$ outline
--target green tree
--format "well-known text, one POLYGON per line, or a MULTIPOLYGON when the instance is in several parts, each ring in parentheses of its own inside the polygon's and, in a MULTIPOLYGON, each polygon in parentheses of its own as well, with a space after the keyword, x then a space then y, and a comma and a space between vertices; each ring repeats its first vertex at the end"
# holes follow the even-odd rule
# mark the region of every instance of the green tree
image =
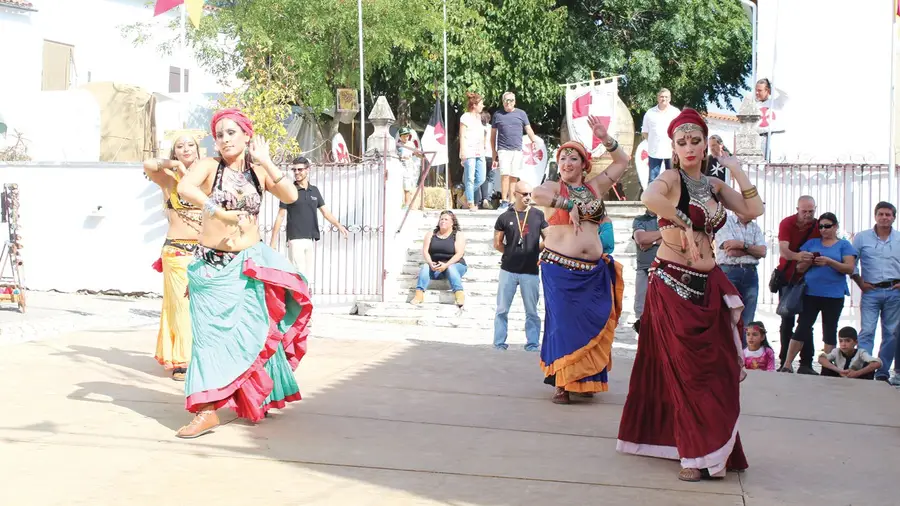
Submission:
POLYGON ((571 51, 566 53, 566 72, 571 79, 587 79, 592 69, 602 75, 624 75, 619 92, 639 124, 640 115, 655 104, 656 93, 660 87, 670 88, 674 103, 704 110, 708 102, 722 105, 745 89, 744 81, 751 69, 751 24, 738 0, 559 0, 567 7, 571 51))
MULTIPOLYGON (((543 116, 543 110, 557 103, 560 93, 559 54, 566 38, 566 10, 557 6, 554 0, 508 0, 501 2, 489 0, 447 0, 448 20, 447 24, 448 98, 450 103, 465 107, 465 92, 474 91, 484 96, 486 107, 499 106, 502 93, 512 91, 516 93, 518 106, 528 111, 539 110, 536 120, 543 116)), ((377 66, 372 77, 374 90, 393 99, 410 101, 413 118, 425 120, 443 87, 443 31, 422 31, 418 37, 419 42, 414 48, 394 47, 391 66, 377 66)))

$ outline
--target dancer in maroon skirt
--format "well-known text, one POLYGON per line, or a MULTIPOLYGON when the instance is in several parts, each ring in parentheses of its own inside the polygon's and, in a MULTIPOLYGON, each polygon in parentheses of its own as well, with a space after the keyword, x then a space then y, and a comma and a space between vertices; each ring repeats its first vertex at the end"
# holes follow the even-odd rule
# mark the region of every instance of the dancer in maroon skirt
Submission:
POLYGON ((712 244, 715 232, 725 223, 727 208, 749 221, 761 215, 765 207, 757 191, 741 168, 740 161, 729 155, 718 159, 719 163, 728 168, 742 191, 735 191, 720 180, 705 176, 708 129, 702 117, 693 109, 685 109, 669 124, 668 133, 673 142, 673 170, 665 171, 649 185, 641 198, 647 208, 658 216, 662 244, 650 269, 649 283, 629 391, 619 430, 617 450, 623 453, 680 460, 679 480, 689 481, 724 477, 726 470, 744 470, 747 466, 738 435, 738 420, 740 412, 739 383, 744 377, 741 337, 743 324, 740 318, 743 305, 740 295, 716 263, 712 244))

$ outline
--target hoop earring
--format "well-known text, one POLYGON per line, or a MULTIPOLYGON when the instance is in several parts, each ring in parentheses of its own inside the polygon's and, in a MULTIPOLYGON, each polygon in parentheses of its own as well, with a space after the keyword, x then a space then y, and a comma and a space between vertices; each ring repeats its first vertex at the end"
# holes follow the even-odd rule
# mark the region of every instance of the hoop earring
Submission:
POLYGON ((677 170, 680 170, 680 161, 677 155, 678 154, 673 154, 672 161, 672 167, 677 170))

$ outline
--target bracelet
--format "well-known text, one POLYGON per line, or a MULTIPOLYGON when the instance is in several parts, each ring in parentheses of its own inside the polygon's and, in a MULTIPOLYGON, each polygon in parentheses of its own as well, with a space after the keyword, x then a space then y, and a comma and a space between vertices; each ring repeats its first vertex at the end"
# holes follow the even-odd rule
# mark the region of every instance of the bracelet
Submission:
POLYGON ((273 181, 273 184, 276 185, 281 182, 282 179, 284 179, 285 175, 283 172, 280 177, 273 181))
POLYGON ((759 195, 756 187, 752 186, 749 190, 744 190, 741 192, 745 200, 746 199, 751 199, 759 195))
POLYGON ((211 218, 215 213, 217 206, 211 197, 209 197, 204 204, 203 208, 205 213, 211 218))
POLYGON ((618 141, 617 140, 613 138, 611 143, 610 144, 604 143, 604 146, 609 153, 613 152, 618 149, 619 145, 618 141))
POLYGON ((570 199, 566 198, 565 201, 567 211, 572 211, 575 206, 575 202, 570 199))
POLYGON ((157 158, 156 160, 157 172, 161 171, 162 169, 163 160, 161 158, 157 158))
POLYGON ((675 214, 675 216, 683 222, 685 223, 685 224, 688 228, 692 228, 693 226, 692 221, 684 212, 679 209, 676 209, 675 214))

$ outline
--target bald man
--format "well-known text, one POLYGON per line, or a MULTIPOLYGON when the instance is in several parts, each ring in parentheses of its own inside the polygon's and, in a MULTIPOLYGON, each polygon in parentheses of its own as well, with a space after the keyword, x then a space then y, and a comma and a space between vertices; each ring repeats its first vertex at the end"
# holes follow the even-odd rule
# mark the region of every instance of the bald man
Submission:
MULTIPOLYGON (((821 237, 816 224, 816 204, 813 197, 806 195, 798 198, 797 213, 782 220, 779 226, 778 240, 781 258, 778 268, 788 284, 798 283, 803 275, 796 272, 796 265, 801 261, 811 261, 813 253, 805 252, 800 252, 800 248, 807 240, 821 237)), ((788 348, 793 335, 795 320, 795 315, 781 317, 780 335, 781 345, 780 356, 781 366, 778 371, 789 371, 791 364, 785 364, 788 348)), ((800 374, 817 374, 812 367, 814 349, 805 345, 800 352, 800 365, 797 371, 800 374)), ((785 287, 781 287, 778 292, 780 297, 784 295, 785 287)))
POLYGON ((531 205, 531 196, 532 188, 527 182, 519 180, 513 187, 514 204, 498 217, 495 225, 494 248, 502 254, 494 328, 494 348, 502 350, 507 350, 508 315, 517 287, 520 291, 526 312, 526 323, 525 327, 526 341, 525 350, 536 352, 540 350, 540 332, 541 320, 537 310, 540 283, 539 276, 538 261, 545 229, 548 225, 543 212, 531 205))

